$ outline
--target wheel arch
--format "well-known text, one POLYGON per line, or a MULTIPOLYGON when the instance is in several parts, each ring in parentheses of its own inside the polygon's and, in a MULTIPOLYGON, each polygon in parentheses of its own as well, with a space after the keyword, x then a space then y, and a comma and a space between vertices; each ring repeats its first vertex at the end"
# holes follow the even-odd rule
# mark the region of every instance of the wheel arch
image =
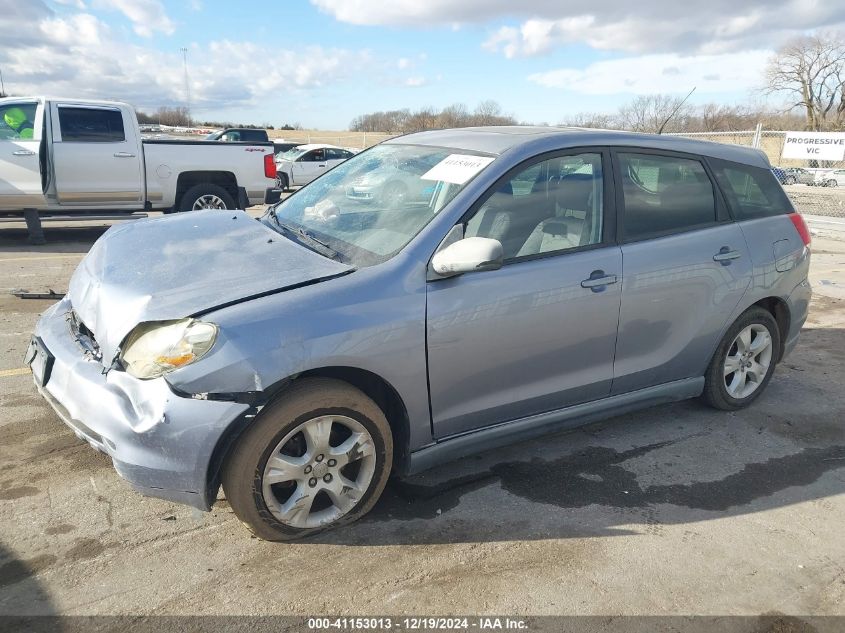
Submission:
POLYGON ((225 171, 187 171, 179 174, 177 181, 175 200, 174 204, 178 209, 185 193, 195 185, 207 183, 219 186, 226 190, 236 202, 239 200, 239 195, 237 179, 233 172, 225 171))
POLYGON ((220 487, 220 475, 223 464, 235 446, 239 437, 264 407, 283 397, 288 388, 299 381, 310 378, 331 378, 343 381, 359 389, 374 401, 384 413, 392 432, 394 455, 392 469, 396 472, 405 472, 409 463, 410 447, 410 420, 403 400, 395 388, 386 380, 373 372, 359 368, 344 366, 328 366, 308 370, 281 380, 265 392, 268 396, 265 404, 261 407, 252 407, 227 427, 216 443, 207 467, 206 480, 206 501, 209 508, 213 505, 220 487))
POLYGON ((785 342, 788 335, 791 322, 791 314, 787 303, 781 297, 771 296, 759 300, 748 307, 761 307, 770 313, 774 317, 778 327, 780 336, 780 344, 777 353, 776 362, 780 362, 783 357, 785 346, 785 342))

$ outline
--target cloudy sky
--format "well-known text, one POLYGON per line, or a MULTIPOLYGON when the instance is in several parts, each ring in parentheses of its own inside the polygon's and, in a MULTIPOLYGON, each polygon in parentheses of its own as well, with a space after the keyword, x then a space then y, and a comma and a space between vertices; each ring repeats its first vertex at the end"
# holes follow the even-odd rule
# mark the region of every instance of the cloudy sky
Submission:
POLYGON ((0 65, 7 92, 15 94, 48 94, 121 99, 151 111, 162 105, 184 105, 185 95, 181 47, 187 47, 192 111, 199 118, 273 123, 298 122, 307 127, 343 130, 355 115, 371 111, 430 105, 439 108, 460 101, 472 107, 484 99, 494 99, 521 121, 556 123, 580 111, 610 112, 636 94, 662 92, 683 95, 696 85, 695 101, 742 102, 762 86, 762 70, 771 51, 790 37, 815 30, 845 28, 845 3, 828 0, 710 0, 701 3, 672 0, 393 0, 277 0, 273 3, 241 0, 0 0, 0 65))

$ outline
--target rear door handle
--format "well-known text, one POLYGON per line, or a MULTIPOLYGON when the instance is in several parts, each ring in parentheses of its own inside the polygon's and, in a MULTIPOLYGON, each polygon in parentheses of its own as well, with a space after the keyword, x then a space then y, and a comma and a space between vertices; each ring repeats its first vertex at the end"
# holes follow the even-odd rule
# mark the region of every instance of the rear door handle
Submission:
POLYGON ((135 156, 136 155, 128 152, 117 152, 112 155, 117 158, 134 158, 135 156))
POLYGON ((28 150, 18 150, 13 152, 13 156, 34 156, 35 152, 28 150))
POLYGON ((732 260, 739 258, 742 256, 741 252, 732 250, 728 247, 722 247, 718 253, 713 256, 713 260, 722 263, 722 265, 729 265, 732 260))
POLYGON ((616 275, 607 275, 601 270, 597 270, 592 272, 589 278, 582 281, 580 285, 584 288, 588 288, 595 292, 600 292, 605 286, 617 283, 618 280, 616 275))

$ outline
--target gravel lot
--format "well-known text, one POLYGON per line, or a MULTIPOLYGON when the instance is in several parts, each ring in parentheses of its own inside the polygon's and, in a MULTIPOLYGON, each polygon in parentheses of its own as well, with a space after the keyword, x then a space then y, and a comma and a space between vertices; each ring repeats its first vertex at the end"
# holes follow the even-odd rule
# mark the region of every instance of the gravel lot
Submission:
POLYGON ((845 218, 845 187, 818 187, 801 184, 783 186, 796 209, 802 213, 812 215, 845 218))
POLYGON ((359 524, 296 544, 271 544, 249 537, 221 499, 210 514, 138 495, 119 479, 108 459, 75 438, 34 391, 30 376, 20 370, 29 334, 47 302, 9 296, 11 287, 63 291, 76 264, 103 230, 101 222, 88 226, 47 226, 48 246, 27 247, 20 229, 0 228, 0 614, 483 614, 564 614, 845 615, 845 394, 842 389, 845 344, 845 221, 816 224, 812 272, 815 294, 810 317, 797 350, 777 370, 767 392, 751 409, 736 413, 715 412, 694 401, 659 407, 450 464, 405 482, 392 482, 373 512, 359 524))

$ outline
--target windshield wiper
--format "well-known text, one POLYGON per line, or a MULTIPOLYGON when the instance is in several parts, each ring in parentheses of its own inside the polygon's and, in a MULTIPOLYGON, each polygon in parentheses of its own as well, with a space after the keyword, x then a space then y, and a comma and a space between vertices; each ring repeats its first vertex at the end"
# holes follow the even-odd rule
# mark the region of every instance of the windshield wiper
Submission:
POLYGON ((323 241, 315 237, 303 229, 290 226, 281 221, 278 217, 274 208, 271 207, 269 211, 270 216, 276 225, 295 241, 302 243, 311 250, 328 257, 337 261, 342 261, 342 254, 323 241))

